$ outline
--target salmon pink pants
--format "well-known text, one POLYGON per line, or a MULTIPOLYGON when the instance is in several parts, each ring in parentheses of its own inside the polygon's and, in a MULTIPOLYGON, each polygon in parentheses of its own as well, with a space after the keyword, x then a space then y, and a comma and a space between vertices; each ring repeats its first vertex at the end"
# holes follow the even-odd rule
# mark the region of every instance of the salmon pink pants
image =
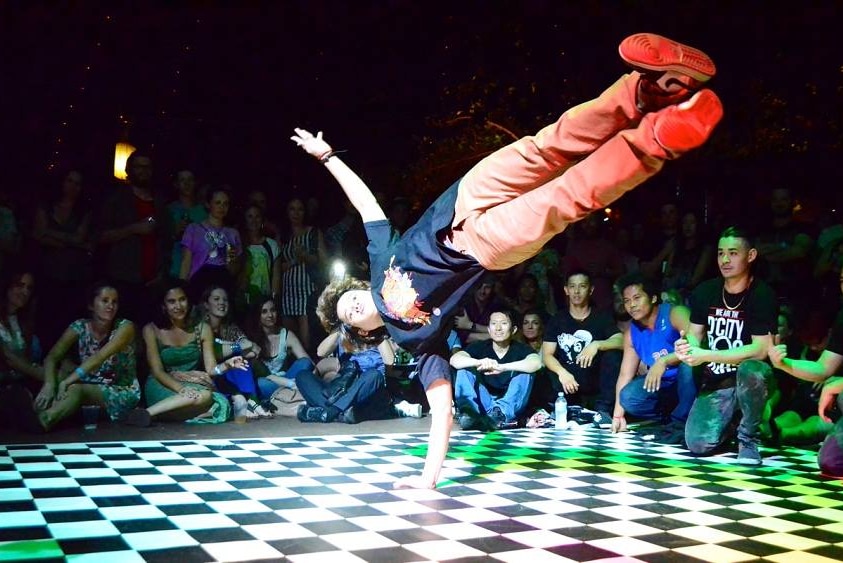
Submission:
POLYGON ((603 208, 659 171, 670 155, 655 141, 653 127, 659 113, 641 114, 636 106, 636 92, 639 75, 633 72, 621 78, 597 98, 566 111, 557 122, 544 128, 534 136, 525 137, 489 155, 472 168, 460 182, 450 243, 455 249, 472 256, 487 270, 504 270, 522 262, 538 253, 551 238, 593 211, 603 208))

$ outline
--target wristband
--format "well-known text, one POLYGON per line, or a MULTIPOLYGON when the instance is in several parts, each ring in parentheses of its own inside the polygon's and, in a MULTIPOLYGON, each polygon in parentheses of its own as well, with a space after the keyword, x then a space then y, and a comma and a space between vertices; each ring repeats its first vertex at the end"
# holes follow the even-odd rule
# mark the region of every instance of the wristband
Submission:
POLYGON ((324 164, 325 163, 332 157, 334 156, 334 152, 333 150, 329 150, 318 158, 319 161, 324 164))
POLYGON ((243 350, 243 349, 239 342, 236 342, 231 345, 232 350, 231 350, 233 355, 238 356, 242 354, 243 350))
POLYGON ((223 373, 223 369, 222 371, 219 364, 214 367, 214 372, 217 376, 221 376, 223 373))
POLYGON ((87 373, 79 366, 74 369, 74 373, 79 376, 80 379, 84 379, 86 377, 87 373))

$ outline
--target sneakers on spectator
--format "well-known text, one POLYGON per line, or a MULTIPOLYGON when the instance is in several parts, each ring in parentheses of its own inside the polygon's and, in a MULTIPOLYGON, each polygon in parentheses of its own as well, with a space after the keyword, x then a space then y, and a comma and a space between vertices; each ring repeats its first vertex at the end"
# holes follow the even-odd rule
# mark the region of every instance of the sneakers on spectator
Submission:
POLYGON ((678 421, 671 421, 659 429, 654 432, 653 441, 660 444, 671 445, 680 445, 684 444, 685 438, 685 423, 678 421))
POLYGON ((638 85, 637 104, 640 111, 645 112, 654 111, 686 100, 716 73, 716 68, 712 60, 704 52, 661 36, 649 33, 639 33, 628 37, 619 45, 619 53, 622 59, 641 74, 641 79, 638 85))
POLYGON ((267 419, 275 417, 273 414, 264 409, 262 405, 251 399, 247 403, 247 407, 248 411, 253 415, 248 418, 262 418, 267 419))
POLYGON ((307 423, 308 422, 322 422, 322 420, 325 416, 325 409, 322 407, 313 407, 303 404, 298 407, 297 413, 297 417, 299 421, 307 423))
POLYGON ((505 415, 499 407, 493 407, 488 415, 492 422, 495 428, 500 429, 506 424, 507 420, 505 415))
POLYGON ((399 416, 403 417, 422 418, 422 405, 417 403, 410 403, 405 400, 403 400, 398 403, 394 404, 394 409, 399 416))
POLYGON ((490 417, 471 411, 466 410, 461 413, 458 419, 458 422, 462 430, 470 430, 491 431, 496 429, 496 426, 490 417))
POLYGON ((756 442, 742 441, 739 444, 737 462, 742 465, 753 466, 760 466, 762 463, 762 459, 756 442))
POLYGON ((723 110, 721 102, 714 92, 706 88, 696 93, 688 100, 679 104, 668 107, 658 113, 655 121, 654 130, 655 139, 665 150, 673 155, 678 155, 700 146, 707 140, 714 128, 723 116, 723 110))
POLYGON ((151 415, 147 409, 140 408, 136 408, 125 413, 121 419, 121 422, 125 425, 140 427, 149 427, 151 424, 151 415))

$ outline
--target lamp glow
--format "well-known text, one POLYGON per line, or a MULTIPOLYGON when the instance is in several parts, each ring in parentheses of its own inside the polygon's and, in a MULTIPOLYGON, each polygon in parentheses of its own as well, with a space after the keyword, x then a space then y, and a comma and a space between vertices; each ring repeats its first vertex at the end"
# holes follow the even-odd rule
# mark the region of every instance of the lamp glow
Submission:
POLYGON ((125 168, 128 157, 136 150, 136 147, 126 142, 122 141, 117 143, 115 147, 114 166, 114 177, 121 180, 126 180, 127 176, 125 168))

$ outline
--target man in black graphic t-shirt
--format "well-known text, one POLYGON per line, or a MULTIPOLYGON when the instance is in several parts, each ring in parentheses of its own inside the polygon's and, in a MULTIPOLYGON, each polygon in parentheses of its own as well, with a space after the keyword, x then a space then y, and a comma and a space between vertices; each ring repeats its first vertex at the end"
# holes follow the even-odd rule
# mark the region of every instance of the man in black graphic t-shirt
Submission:
POLYGON ((731 226, 721 234, 718 244, 717 258, 722 277, 702 283, 691 294, 691 323, 687 335, 676 342, 676 355, 684 362, 701 370, 700 389, 687 420, 685 431, 686 443, 691 452, 702 455, 709 454, 730 438, 731 421, 739 409, 741 416, 737 431, 739 464, 760 465, 761 459, 758 447, 760 440, 760 425, 764 408, 773 379, 771 366, 765 362, 776 326, 777 302, 772 289, 762 280, 753 277, 750 267, 758 255, 748 234, 731 226))

